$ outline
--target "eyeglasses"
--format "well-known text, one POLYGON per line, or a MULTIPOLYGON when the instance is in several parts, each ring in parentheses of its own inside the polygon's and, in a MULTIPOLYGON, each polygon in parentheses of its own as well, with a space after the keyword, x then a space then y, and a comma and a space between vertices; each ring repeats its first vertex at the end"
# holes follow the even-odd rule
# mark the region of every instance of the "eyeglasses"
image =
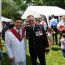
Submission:
POLYGON ((27 22, 33 22, 35 20, 30 20, 27 22))

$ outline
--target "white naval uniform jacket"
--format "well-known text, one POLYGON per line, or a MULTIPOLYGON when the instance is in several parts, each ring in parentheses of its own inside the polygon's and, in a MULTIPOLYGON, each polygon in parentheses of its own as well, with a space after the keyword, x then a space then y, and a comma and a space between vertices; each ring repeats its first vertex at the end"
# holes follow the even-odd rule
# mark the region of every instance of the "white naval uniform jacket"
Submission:
POLYGON ((5 37, 5 45, 8 56, 10 58, 14 57, 15 61, 13 62, 24 62, 26 59, 26 50, 25 46, 26 48, 25 42, 25 38, 22 39, 22 41, 19 41, 15 36, 9 29, 7 32, 6 30, 5 37))

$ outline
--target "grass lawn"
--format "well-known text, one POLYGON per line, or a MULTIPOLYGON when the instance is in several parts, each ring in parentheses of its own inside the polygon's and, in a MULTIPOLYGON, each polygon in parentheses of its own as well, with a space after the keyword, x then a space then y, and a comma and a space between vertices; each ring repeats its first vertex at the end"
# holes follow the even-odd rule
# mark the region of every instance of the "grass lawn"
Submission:
MULTIPOLYGON (((49 65, 65 65, 65 59, 62 54, 60 47, 58 45, 54 45, 52 50, 49 50, 51 51, 47 54, 46 55, 46 64, 49 65)), ((27 65, 31 65, 30 57, 28 49, 28 44, 27 46, 27 50, 26 57, 27 61, 26 59, 27 65)), ((3 60, 2 65, 10 65, 10 61, 9 63, 6 53, 4 53, 4 62, 3 60)), ((39 62, 39 60, 37 58, 38 65, 40 65, 39 62)))
MULTIPOLYGON (((65 65, 65 59, 62 54, 62 52, 59 45, 53 45, 52 51, 51 49, 49 53, 45 55, 46 57, 46 65, 65 65)), ((28 44, 25 46, 27 46, 26 53, 26 65, 31 65, 31 62, 29 53, 28 44)), ((4 55, 4 61, 2 61, 2 65, 10 65, 10 61, 9 63, 6 53, 4 55)), ((38 65, 40 65, 39 62, 39 60, 37 58, 38 65)), ((4 47, 2 48, 4 49, 4 47)), ((6 50, 4 50, 4 51, 5 51, 6 50)))

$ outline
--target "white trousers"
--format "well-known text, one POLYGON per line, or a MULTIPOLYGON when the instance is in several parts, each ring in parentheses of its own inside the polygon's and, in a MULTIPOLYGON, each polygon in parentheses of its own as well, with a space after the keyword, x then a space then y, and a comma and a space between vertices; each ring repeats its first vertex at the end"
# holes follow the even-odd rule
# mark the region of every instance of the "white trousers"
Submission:
POLYGON ((14 63, 16 62, 11 63, 11 65, 26 65, 26 61, 22 62, 14 63))

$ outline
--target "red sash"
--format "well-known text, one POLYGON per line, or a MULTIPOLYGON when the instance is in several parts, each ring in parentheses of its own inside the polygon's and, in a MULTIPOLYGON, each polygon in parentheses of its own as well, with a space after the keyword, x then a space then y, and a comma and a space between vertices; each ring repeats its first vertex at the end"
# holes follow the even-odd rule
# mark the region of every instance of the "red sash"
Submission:
POLYGON ((25 30, 26 29, 22 28, 22 37, 20 36, 14 28, 11 28, 10 30, 16 37, 19 41, 22 41, 23 37, 24 39, 25 34, 25 30))

